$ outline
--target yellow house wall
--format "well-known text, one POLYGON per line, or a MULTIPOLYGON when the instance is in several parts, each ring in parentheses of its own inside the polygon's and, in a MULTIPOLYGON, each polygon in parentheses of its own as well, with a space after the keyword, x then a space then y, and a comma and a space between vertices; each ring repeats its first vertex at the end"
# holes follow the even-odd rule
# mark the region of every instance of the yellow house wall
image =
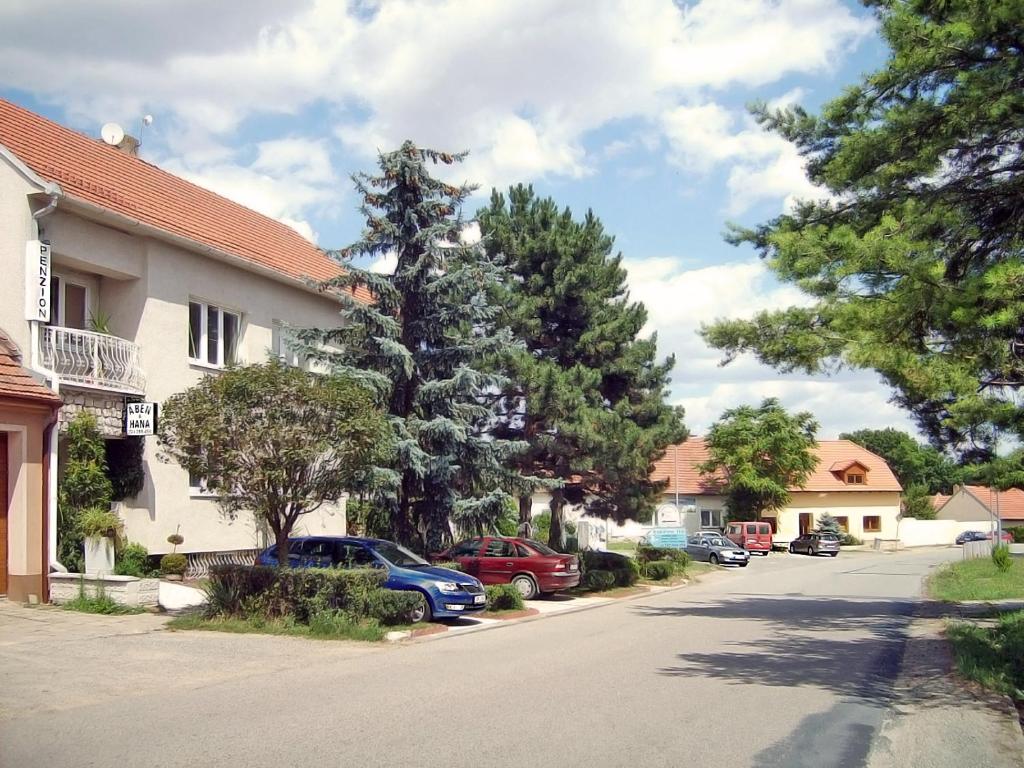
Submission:
POLYGON ((790 504, 775 515, 765 515, 777 518, 776 541, 787 542, 799 536, 799 514, 808 512, 813 516, 811 527, 815 527, 823 514, 829 513, 836 517, 847 516, 849 523, 849 533, 867 542, 876 538, 893 539, 897 538, 897 520, 900 509, 900 492, 853 491, 847 492, 793 492, 790 504), (864 532, 862 519, 866 516, 877 516, 881 518, 881 532, 864 532))

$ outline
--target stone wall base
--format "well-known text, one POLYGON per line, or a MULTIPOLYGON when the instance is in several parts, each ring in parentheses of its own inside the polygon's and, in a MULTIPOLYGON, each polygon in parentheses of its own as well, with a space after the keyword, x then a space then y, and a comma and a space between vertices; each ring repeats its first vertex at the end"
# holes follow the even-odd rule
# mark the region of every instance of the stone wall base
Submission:
POLYGON ((73 384, 65 384, 60 391, 65 403, 60 411, 59 428, 61 433, 65 432, 68 424, 80 413, 85 412, 92 414, 96 419, 99 431, 105 437, 123 437, 123 427, 125 396, 115 393, 74 388, 73 384))
POLYGON ((157 607, 159 599, 159 579, 149 578, 139 578, 131 576, 64 573, 51 573, 49 578, 50 584, 50 599, 53 604, 62 604, 77 598, 83 589, 86 596, 93 597, 103 593, 119 604, 135 607, 157 607))

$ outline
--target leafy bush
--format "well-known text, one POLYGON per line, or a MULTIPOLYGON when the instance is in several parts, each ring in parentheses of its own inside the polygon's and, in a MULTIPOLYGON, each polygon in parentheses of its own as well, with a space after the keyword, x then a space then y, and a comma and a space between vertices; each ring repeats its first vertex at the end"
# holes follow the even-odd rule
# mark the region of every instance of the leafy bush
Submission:
POLYGON ((119 539, 123 530, 123 523, 116 513, 98 506, 94 506, 83 510, 79 517, 79 528, 81 535, 87 538, 97 536, 119 539))
POLYGON ((168 553, 161 557, 160 562, 160 571, 165 575, 184 575, 187 565, 187 558, 185 554, 179 553, 168 553))
POLYGON ((243 603, 247 598, 265 593, 275 581, 277 573, 276 569, 262 566, 215 565, 210 568, 208 581, 204 589, 207 599, 208 614, 217 615, 238 616, 242 614, 243 603))
POLYGON ((678 573, 684 571, 691 561, 690 557, 684 550, 671 548, 661 548, 644 545, 639 547, 636 552, 636 559, 643 572, 645 564, 658 561, 667 561, 673 564, 678 573))
POLYGON ((640 576, 639 566, 630 559, 628 567, 618 568, 612 571, 615 581, 615 586, 622 587, 627 587, 635 585, 640 576))
POLYGON ((665 560, 659 561, 652 561, 646 564, 645 570, 647 578, 657 581, 666 580, 672 577, 678 571, 672 561, 665 560))
POLYGON ((58 486, 58 518, 57 522, 58 556, 61 563, 71 571, 81 571, 83 563, 81 516, 85 510, 93 507, 103 510, 109 510, 112 493, 112 487, 106 471, 104 439, 99 431, 95 417, 85 411, 75 416, 68 424, 63 436, 66 449, 66 459, 62 461, 62 473, 58 486))
POLYGON ((134 576, 141 578, 151 575, 153 570, 149 564, 149 554, 147 549, 141 544, 130 542, 125 544, 117 555, 114 572, 118 575, 134 576))
POLYGON ((1010 533, 1013 538, 1014 543, 1024 543, 1024 526, 1017 526, 1013 527, 1010 527, 1005 530, 1010 533))
POLYGON ((464 568, 460 563, 453 561, 448 561, 444 562, 439 562, 434 564, 436 567, 448 569, 460 572, 464 572, 464 568))
POLYGON ((1012 567, 1012 558, 1010 554, 1008 546, 1004 544, 999 544, 993 548, 991 556, 994 564, 1001 573, 1007 573, 1012 567))
POLYGON ((862 540, 848 533, 842 533, 840 536, 840 542, 841 546, 859 546, 863 544, 862 540))
POLYGON ((521 594, 513 585, 509 584, 486 585, 487 606, 489 610, 497 611, 502 610, 520 610, 524 609, 524 602, 521 594))
POLYGON ((398 591, 378 588, 370 591, 366 597, 365 606, 367 616, 385 626, 391 626, 408 623, 412 613, 417 607, 421 599, 419 593, 414 592, 398 591))
POLYGON ((616 574, 608 570, 596 569, 586 571, 583 577, 582 585, 586 591, 605 591, 611 589, 616 585, 616 574))
POLYGON ((585 551, 580 553, 580 563, 581 569, 585 572, 589 570, 611 570, 627 568, 634 564, 633 558, 619 553, 602 551, 585 551))

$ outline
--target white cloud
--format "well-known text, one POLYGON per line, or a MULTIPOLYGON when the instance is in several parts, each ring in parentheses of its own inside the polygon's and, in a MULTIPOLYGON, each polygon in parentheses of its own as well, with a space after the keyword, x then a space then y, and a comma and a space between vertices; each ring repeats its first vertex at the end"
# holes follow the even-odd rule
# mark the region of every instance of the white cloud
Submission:
POLYGON ((660 355, 674 354, 673 400, 687 409, 686 423, 694 433, 701 433, 728 408, 743 404, 756 404, 766 397, 778 397, 788 409, 811 411, 821 424, 820 437, 836 437, 840 432, 865 427, 897 426, 914 431, 904 412, 887 402, 889 393, 873 373, 844 371, 831 378, 783 375, 745 355, 726 367, 720 367, 721 352, 707 346, 698 333, 700 325, 723 317, 748 318, 760 311, 808 304, 808 298, 792 286, 778 284, 758 259, 692 269, 681 268, 679 258, 662 258, 627 262, 631 297, 644 303, 650 315, 646 331, 657 331, 660 355))

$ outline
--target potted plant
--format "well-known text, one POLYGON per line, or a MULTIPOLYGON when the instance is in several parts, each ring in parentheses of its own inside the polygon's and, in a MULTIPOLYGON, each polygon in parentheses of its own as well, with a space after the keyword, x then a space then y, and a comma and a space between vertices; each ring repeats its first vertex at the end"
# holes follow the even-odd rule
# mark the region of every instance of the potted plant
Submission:
POLYGON ((84 541, 85 559, 85 572, 89 574, 108 574, 114 571, 114 560, 115 542, 122 535, 123 523, 117 515, 108 509, 100 507, 90 507, 83 511, 79 524, 84 541))
POLYGON ((177 581, 182 580, 187 566, 187 559, 185 555, 176 552, 176 547, 184 542, 184 538, 177 531, 167 537, 167 542, 172 544, 172 553, 165 554, 160 561, 160 568, 162 573, 168 580, 177 581))

